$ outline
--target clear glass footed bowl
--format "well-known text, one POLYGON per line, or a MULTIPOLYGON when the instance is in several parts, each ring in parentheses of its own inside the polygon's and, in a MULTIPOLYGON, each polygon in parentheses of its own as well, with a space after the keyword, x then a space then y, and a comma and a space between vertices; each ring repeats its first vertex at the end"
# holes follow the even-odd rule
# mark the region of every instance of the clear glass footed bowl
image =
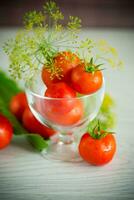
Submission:
POLYGON ((42 152, 44 158, 76 162, 74 161, 80 161, 81 159, 78 152, 78 147, 79 141, 82 135, 86 130, 88 125, 97 115, 103 100, 105 88, 105 83, 103 78, 103 84, 101 88, 96 92, 92 94, 78 97, 76 98, 68 98, 70 99, 62 98, 55 98, 45 97, 44 95, 46 87, 41 79, 41 73, 34 76, 31 80, 26 83, 26 93, 28 101, 29 106, 32 112, 37 119, 43 124, 54 129, 58 132, 53 136, 50 139, 49 147, 42 152))

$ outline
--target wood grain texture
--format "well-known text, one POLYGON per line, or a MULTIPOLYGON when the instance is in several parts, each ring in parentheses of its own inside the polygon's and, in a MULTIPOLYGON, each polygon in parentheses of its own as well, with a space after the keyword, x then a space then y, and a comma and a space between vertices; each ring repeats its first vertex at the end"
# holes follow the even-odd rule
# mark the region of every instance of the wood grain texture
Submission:
MULTIPOLYGON (((134 199, 134 133, 133 129, 134 123, 134 70, 133 62, 134 42, 134 31, 110 29, 93 29, 89 30, 84 30, 81 35, 82 38, 87 35, 92 38, 106 38, 112 45, 116 47, 125 63, 125 68, 120 71, 105 70, 105 74, 107 89, 114 97, 117 103, 116 111, 118 115, 118 124, 116 129, 117 135, 117 143, 118 147, 116 155, 113 161, 104 167, 94 167, 82 162, 77 164, 45 160, 41 155, 34 151, 27 141, 23 138, 14 137, 11 145, 7 148, 1 151, 0 152, 0 200, 69 200, 119 200, 134 199)), ((0 46, 2 46, 3 41, 15 33, 15 30, 5 29, 0 29, 0 46)), ((4 54, 0 51, 0 62, 2 67, 6 72, 8 64, 7 59, 4 54)))

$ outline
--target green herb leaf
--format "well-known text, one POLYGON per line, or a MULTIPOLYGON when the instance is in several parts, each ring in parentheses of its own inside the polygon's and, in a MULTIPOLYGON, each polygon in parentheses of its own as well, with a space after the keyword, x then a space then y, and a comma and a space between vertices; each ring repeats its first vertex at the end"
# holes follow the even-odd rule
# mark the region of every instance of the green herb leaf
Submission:
POLYGON ((28 135, 27 136, 28 140, 36 150, 41 151, 42 151, 42 150, 47 148, 49 144, 49 140, 44 140, 40 135, 34 134, 30 134, 28 135))
POLYGON ((88 131, 91 132, 98 122, 98 119, 101 123, 101 129, 103 130, 110 131, 115 127, 117 119, 116 120, 116 115, 113 111, 114 107, 115 107, 115 103, 113 99, 110 95, 106 93, 104 97, 104 99, 101 107, 99 112, 97 116, 94 120, 89 123, 88 127, 88 131))

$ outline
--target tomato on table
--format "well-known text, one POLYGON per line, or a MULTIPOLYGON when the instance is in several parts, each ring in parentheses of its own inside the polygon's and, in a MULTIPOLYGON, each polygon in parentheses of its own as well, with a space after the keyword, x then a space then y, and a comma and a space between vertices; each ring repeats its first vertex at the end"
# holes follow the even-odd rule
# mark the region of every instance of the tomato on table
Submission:
POLYGON ((60 83, 52 84, 46 89, 45 96, 50 97, 55 99, 46 100, 46 104, 52 112, 56 112, 60 114, 65 114, 70 111, 73 107, 75 103, 75 101, 76 100, 72 99, 76 97, 76 92, 65 83, 63 82, 58 82, 60 83))
POLYGON ((71 76, 71 85, 73 89, 82 94, 91 94, 95 92, 101 88, 103 81, 103 77, 102 72, 97 67, 101 65, 95 66, 91 63, 90 62, 87 66, 83 63, 72 69, 71 76))
POLYGON ((50 137, 56 133, 53 129, 49 128, 46 126, 42 124, 36 119, 32 113, 29 108, 26 108, 23 114, 22 120, 23 124, 23 125, 29 132, 34 133, 40 134, 42 137, 46 138, 46 139, 50 137))
POLYGON ((58 72, 56 73, 52 76, 51 70, 51 66, 44 66, 42 72, 42 79, 46 86, 49 86, 50 84, 62 81, 66 81, 69 82, 70 78, 69 80, 71 70, 79 64, 81 63, 81 61, 78 56, 70 51, 62 51, 64 52, 60 52, 54 57, 53 62, 54 67, 58 69, 58 72), (56 76, 57 73, 60 76, 56 76))
POLYGON ((24 111, 27 106, 28 108, 28 104, 26 96, 24 92, 21 92, 17 94, 18 95, 13 96, 10 102, 9 107, 11 112, 20 120, 22 119, 22 116, 24 111))
POLYGON ((2 149, 6 147, 11 141, 13 134, 13 129, 11 124, 7 118, 1 114, 0 115, 0 149, 2 149))
POLYGON ((79 152, 82 158, 87 162, 93 165, 100 166, 98 165, 103 165, 111 161, 115 153, 116 149, 116 141, 114 136, 113 135, 113 134, 106 132, 102 131, 98 134, 97 132, 90 134, 92 133, 85 133, 82 137, 79 146, 79 152))
POLYGON ((67 114, 62 114, 58 112, 56 111, 58 110, 52 110, 51 107, 47 106, 45 107, 44 111, 44 115, 47 119, 56 124, 66 126, 73 125, 78 122, 82 119, 84 113, 83 109, 83 105, 82 102, 77 99, 75 99, 73 103, 74 103, 73 108, 68 112, 65 113, 67 114))

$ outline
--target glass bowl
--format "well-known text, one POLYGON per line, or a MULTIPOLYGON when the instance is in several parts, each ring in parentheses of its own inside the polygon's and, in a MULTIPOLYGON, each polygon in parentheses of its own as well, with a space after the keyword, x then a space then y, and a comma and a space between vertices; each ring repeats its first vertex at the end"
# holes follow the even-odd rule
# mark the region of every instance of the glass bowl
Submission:
POLYGON ((50 138, 49 147, 43 151, 42 150, 42 154, 45 158, 52 159, 61 160, 75 162, 82 160, 81 159, 78 152, 78 145, 81 137, 85 132, 87 130, 87 126, 97 115, 103 100, 105 89, 105 83, 103 77, 103 83, 101 88, 96 92, 92 94, 88 95, 81 96, 76 98, 68 98, 70 99, 62 98, 53 98, 45 97, 44 95, 46 87, 41 79, 41 73, 37 73, 32 79, 26 83, 25 88, 29 106, 32 112, 37 119, 39 121, 43 124, 47 126, 56 130, 56 134, 50 138))

